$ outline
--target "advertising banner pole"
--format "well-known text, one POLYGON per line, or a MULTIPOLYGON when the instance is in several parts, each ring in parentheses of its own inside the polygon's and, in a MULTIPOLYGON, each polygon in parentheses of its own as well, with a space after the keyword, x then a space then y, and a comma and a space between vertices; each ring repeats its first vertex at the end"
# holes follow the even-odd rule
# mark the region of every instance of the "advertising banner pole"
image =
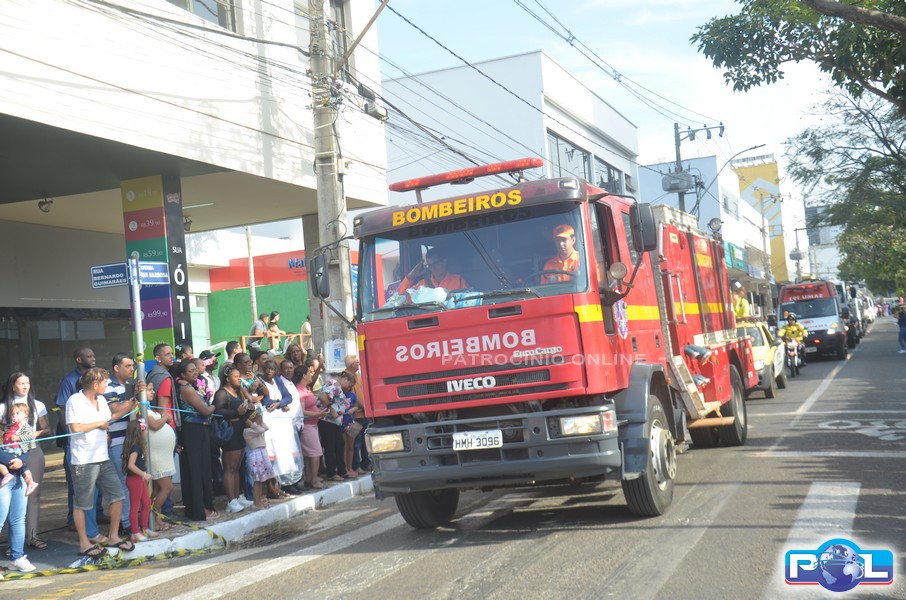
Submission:
MULTIPOLYGON (((130 256, 129 263, 133 324, 136 352, 134 360, 136 367, 136 375, 137 381, 145 381, 144 347, 140 290, 139 263, 139 253, 135 251, 130 256)), ((150 431, 148 427, 148 415, 147 394, 144 387, 139 395, 139 414, 146 424, 147 438, 146 446, 148 450, 145 460, 148 472, 152 472, 150 431)), ((149 530, 154 531, 154 520, 153 515, 149 521, 149 530)), ((151 482, 148 482, 149 494, 151 491, 151 482)))

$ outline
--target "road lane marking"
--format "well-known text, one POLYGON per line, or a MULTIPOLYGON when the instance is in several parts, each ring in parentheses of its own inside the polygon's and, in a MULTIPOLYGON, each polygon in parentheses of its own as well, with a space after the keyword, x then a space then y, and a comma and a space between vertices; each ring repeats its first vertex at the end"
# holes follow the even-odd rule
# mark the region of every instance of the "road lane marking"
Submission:
POLYGON ((656 597, 662 590, 669 590, 671 579, 679 566, 720 514, 724 506, 739 490, 740 483, 711 485, 695 485, 682 499, 671 506, 669 512, 650 528, 643 542, 627 555, 621 555, 621 560, 615 564, 608 564, 606 576, 598 580, 599 587, 589 590, 588 598, 621 597, 633 597, 637 594, 640 581, 646 581, 646 590, 656 597))
MULTIPOLYGON (((185 594, 174 597, 170 600, 192 600, 218 598, 250 586, 261 586, 268 579, 296 568, 304 564, 362 542, 405 524, 401 515, 395 514, 381 520, 320 543, 283 556, 276 560, 269 560, 254 567, 253 571, 254 577, 250 577, 248 572, 243 568, 240 572, 220 578, 215 582, 195 588, 185 594)), ((230 561, 235 560, 230 556, 230 561)))
MULTIPOLYGON (((906 409, 860 410, 839 410, 817 411, 810 411, 808 416, 852 414, 858 415, 877 414, 906 414, 906 409)), ((781 412, 772 411, 766 412, 754 412, 748 409, 746 414, 750 417, 765 417, 794 416, 799 414, 791 411, 781 412)))
POLYGON ((787 436, 787 432, 795 428, 803 416, 809 412, 811 408, 819 399, 842 369, 848 362, 849 362, 848 360, 839 363, 825 378, 800 407, 793 414, 795 415, 791 423, 776 441, 767 451, 769 454, 777 449, 787 436))
MULTIPOLYGON (((786 551, 797 549, 817 549, 826 541, 839 537, 851 539, 852 531, 861 484, 857 482, 813 482, 808 493, 799 509, 794 523, 790 530, 784 547, 778 550, 776 566, 767 588, 762 595, 763 600, 770 600, 791 595, 791 586, 785 585, 785 570, 784 559, 786 551)), ((827 590, 804 588, 800 586, 795 589, 795 598, 827 597, 827 590)))
POLYGON ((114 600, 152 588, 198 572, 205 569, 223 565, 226 560, 234 561, 285 546, 298 544, 300 540, 322 532, 374 511, 374 509, 342 511, 330 516, 319 522, 317 528, 306 533, 278 543, 259 548, 251 548, 225 554, 220 553, 197 563, 166 568, 164 571, 155 573, 134 581, 85 598, 84 600, 114 600))
POLYGON ((860 451, 856 450, 850 451, 843 450, 831 451, 768 451, 754 452, 751 457, 788 458, 804 459, 813 458, 839 458, 843 459, 850 458, 885 459, 902 459, 906 458, 906 451, 860 451))

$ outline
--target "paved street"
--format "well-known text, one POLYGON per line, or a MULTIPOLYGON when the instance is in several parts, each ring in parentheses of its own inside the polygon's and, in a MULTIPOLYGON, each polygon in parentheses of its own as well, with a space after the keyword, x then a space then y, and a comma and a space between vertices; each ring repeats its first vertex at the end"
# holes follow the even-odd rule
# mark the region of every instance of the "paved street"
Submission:
POLYGON ((0 582, 0 598, 249 598, 456 598, 793 598, 832 597, 831 593, 815 587, 791 587, 784 584, 782 560, 786 549, 814 549, 835 536, 850 539, 865 549, 892 549, 897 562, 893 586, 858 587, 844 597, 906 597, 902 571, 906 549, 906 478, 902 477, 906 448, 906 398, 903 390, 906 356, 897 354, 895 322, 883 318, 847 361, 815 360, 772 401, 758 393, 748 400, 750 435, 745 447, 692 450, 680 456, 677 491, 673 505, 664 517, 639 520, 628 513, 618 484, 521 491, 465 494, 458 517, 448 529, 416 532, 404 524, 393 503, 362 496, 280 524, 222 552, 197 557, 148 563, 138 568, 0 582))

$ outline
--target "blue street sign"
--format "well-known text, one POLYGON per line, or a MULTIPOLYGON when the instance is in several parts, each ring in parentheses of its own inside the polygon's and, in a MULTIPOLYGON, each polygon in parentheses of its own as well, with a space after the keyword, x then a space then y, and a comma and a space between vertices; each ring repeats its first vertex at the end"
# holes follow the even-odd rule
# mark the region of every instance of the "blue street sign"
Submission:
POLYGON ((112 287, 124 286, 129 284, 128 272, 126 263, 116 263, 112 264, 94 266, 90 267, 92 288, 97 289, 112 287))
POLYGON ((139 261, 139 283, 144 286, 149 285, 169 285, 170 281, 169 276, 169 267, 167 262, 139 261))

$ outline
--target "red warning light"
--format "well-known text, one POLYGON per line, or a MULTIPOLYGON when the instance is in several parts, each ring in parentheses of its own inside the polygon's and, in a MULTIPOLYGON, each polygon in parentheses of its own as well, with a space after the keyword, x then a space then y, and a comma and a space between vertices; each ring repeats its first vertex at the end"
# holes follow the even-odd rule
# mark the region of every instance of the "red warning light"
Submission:
POLYGON ((521 171, 530 168, 543 167, 543 158, 526 158, 516 160, 459 170, 394 183, 389 186, 390 191, 407 191, 417 189, 423 189, 445 183, 464 183, 479 177, 521 171))

